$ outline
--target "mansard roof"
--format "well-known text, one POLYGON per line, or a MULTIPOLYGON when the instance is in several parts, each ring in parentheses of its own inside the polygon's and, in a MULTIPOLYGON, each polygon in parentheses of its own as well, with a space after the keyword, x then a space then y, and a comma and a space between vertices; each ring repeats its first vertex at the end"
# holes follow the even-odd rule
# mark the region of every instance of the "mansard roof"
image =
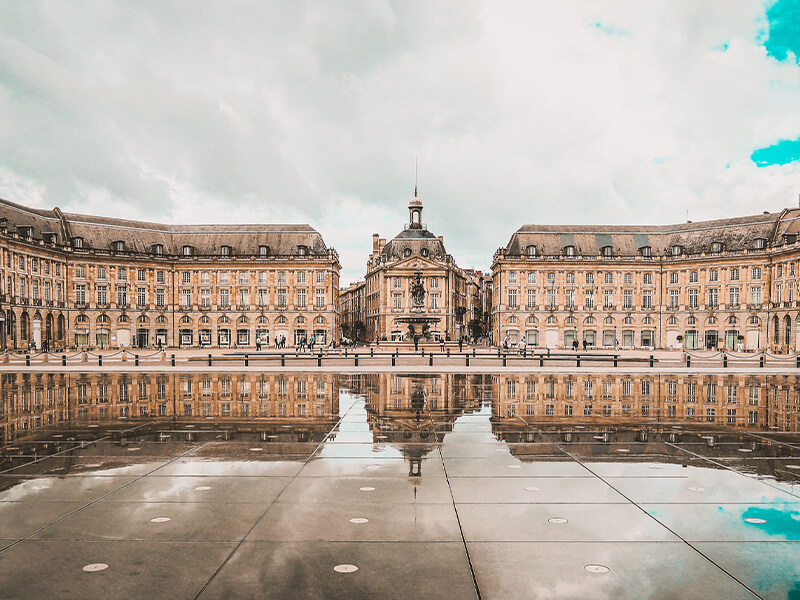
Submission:
POLYGON ((85 248, 109 250, 114 242, 124 242, 126 251, 146 253, 151 252, 154 245, 162 245, 164 254, 181 255, 183 246, 192 246, 195 255, 218 255, 222 246, 229 246, 235 254, 259 254, 259 246, 268 246, 270 255, 289 255, 297 253, 298 246, 304 246, 311 255, 325 255, 328 249, 320 234, 308 224, 228 224, 173 225, 70 213, 60 213, 59 209, 47 210, 31 209, 0 199, 0 219, 6 217, 9 230, 15 227, 34 225, 34 238, 41 238, 41 233, 53 231, 59 232, 59 242, 68 244, 70 239, 81 238, 85 248))
POLYGON ((742 251, 756 248, 756 239, 764 240, 768 247, 780 242, 779 235, 785 230, 790 233, 800 231, 800 209, 751 216, 659 226, 593 225, 525 225, 514 233, 505 249, 507 255, 526 254, 528 246, 536 246, 536 255, 560 255, 567 246, 574 247, 576 255, 600 255, 604 247, 611 247, 613 255, 632 256, 640 253, 643 247, 650 247, 653 255, 671 252, 672 247, 679 246, 686 254, 692 254, 711 251, 713 243, 720 243, 725 251, 742 251))
POLYGON ((423 255, 422 250, 426 248, 429 258, 444 260, 447 254, 443 242, 436 235, 424 228, 406 228, 391 240, 381 249, 381 253, 389 259, 401 259, 407 256, 406 249, 410 250, 411 255, 416 256, 423 255))

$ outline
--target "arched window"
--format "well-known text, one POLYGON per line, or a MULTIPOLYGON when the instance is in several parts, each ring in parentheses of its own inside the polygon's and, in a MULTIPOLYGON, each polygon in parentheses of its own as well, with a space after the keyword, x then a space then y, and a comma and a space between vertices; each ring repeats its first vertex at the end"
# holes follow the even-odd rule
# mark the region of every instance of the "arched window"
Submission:
POLYGON ((166 323, 167 321, 167 317, 163 315, 158 315, 160 316, 156 317, 156 322, 159 323, 166 323))
POLYGON ((528 257, 535 257, 537 254, 537 247, 534 245, 528 245, 526 249, 526 253, 528 257))
POLYGON ((652 255, 652 250, 651 246, 643 246, 639 248, 639 254, 643 257, 651 257, 652 255))
POLYGON ((547 320, 547 324, 555 324, 556 322, 556 317, 551 315, 552 316, 548 316, 547 320))
POLYGON ((191 322, 191 318, 187 315, 183 315, 185 316, 181 317, 180 322, 182 324, 190 324, 191 322))
POLYGON ((609 245, 608 245, 601 247, 601 256, 605 258, 609 258, 613 257, 613 247, 609 245))
POLYGON ((574 324, 576 321, 575 317, 571 316, 570 316, 566 318, 566 323, 569 324, 574 324))
POLYGON ((668 322, 669 325, 676 325, 678 321, 676 315, 675 317, 674 315, 669 317, 668 322))
POLYGON ((228 257, 232 255, 232 249, 230 246, 226 245, 222 245, 220 249, 220 255, 224 257, 228 257))
POLYGON ((151 250, 154 255, 162 255, 164 252, 164 246, 161 244, 154 244, 151 246, 151 250))
POLYGON ((209 316, 205 315, 203 315, 202 317, 201 315, 200 321, 202 324, 206 324, 210 323, 210 319, 209 316))
POLYGON ((276 323, 279 324, 285 324, 287 323, 287 319, 285 316, 281 315, 279 315, 276 319, 276 323))
POLYGON ((673 257, 677 257, 682 255, 683 253, 683 247, 679 245, 673 245, 671 248, 671 253, 673 257))
POLYGON ((563 247, 563 255, 567 257, 574 257, 576 254, 575 246, 573 245, 568 245, 563 247))
POLYGON ((724 248, 724 244, 722 242, 716 241, 711 243, 711 253, 716 254, 718 254, 722 252, 724 248))
POLYGON ((194 248, 192 246, 188 245, 184 245, 182 248, 182 253, 184 257, 192 256, 194 252, 194 248))
POLYGON ((259 248, 259 255, 263 257, 269 256, 270 252, 270 250, 269 246, 264 245, 260 245, 259 248))
POLYGON ((762 250, 766 248, 767 246, 767 240, 764 238, 756 238, 753 243, 753 248, 757 250, 762 250))
POLYGON ((728 320, 728 324, 733 325, 737 324, 738 321, 736 317, 732 315, 733 316, 730 316, 728 320))
POLYGON ((612 325, 614 324, 614 320, 613 317, 606 317, 604 321, 604 323, 608 325, 612 325))
POLYGON ((691 316, 687 318, 687 325, 695 325, 696 323, 696 318, 693 316, 691 316))

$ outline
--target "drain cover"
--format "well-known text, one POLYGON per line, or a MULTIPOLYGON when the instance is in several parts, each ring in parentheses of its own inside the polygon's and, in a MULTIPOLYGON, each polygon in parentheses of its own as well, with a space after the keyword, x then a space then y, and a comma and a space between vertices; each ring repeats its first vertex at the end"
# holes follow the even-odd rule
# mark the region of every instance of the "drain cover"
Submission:
POLYGON ((366 486, 364 487, 360 487, 360 491, 365 492, 371 492, 375 490, 375 487, 366 486))
POLYGON ((521 465, 507 465, 508 468, 513 469, 517 469, 521 468, 521 465))
POLYGON ((193 488, 197 491, 206 491, 211 489, 211 486, 199 486, 195 488, 193 488))
POLYGON ((704 491, 704 488, 700 487, 693 486, 688 488, 691 491, 695 492, 699 492, 704 491))
POLYGON ((524 490, 527 491, 532 492, 536 492, 540 491, 540 488, 532 486, 528 486, 530 487, 524 487, 524 490))
POLYGON ((549 522, 555 524, 564 524, 568 523, 568 519, 564 518, 553 517, 548 519, 549 522))
POLYGON ((611 570, 606 566, 598 564, 587 564, 584 568, 587 572, 595 574, 604 574, 609 572, 611 570))
POLYGON ((104 563, 94 563, 83 566, 83 571, 88 572, 94 572, 101 571, 107 569, 109 565, 104 563))
POLYGON ((370 521, 366 518, 352 518, 348 521, 353 524, 364 524, 370 521))
POLYGON ((752 518, 747 518, 743 519, 748 523, 755 524, 762 524, 766 523, 766 520, 761 518, 756 518, 750 517, 752 518))
POLYGON ((341 573, 352 573, 358 570, 357 566, 350 564, 341 564, 334 567, 334 571, 341 573))
POLYGON ((169 517, 156 517, 152 519, 151 518, 150 522, 155 523, 162 523, 167 522, 171 520, 169 517))

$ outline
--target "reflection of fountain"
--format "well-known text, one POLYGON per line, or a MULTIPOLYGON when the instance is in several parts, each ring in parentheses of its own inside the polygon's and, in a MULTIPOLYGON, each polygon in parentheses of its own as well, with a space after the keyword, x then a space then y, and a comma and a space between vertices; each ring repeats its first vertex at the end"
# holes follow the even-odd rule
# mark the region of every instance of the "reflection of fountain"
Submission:
POLYGON ((421 314, 424 308, 424 297, 426 293, 422 281, 422 273, 419 271, 415 271, 415 278, 412 282, 411 286, 412 306, 411 311, 414 316, 400 317, 394 319, 395 323, 402 323, 408 325, 408 336, 414 341, 416 345, 421 338, 430 339, 430 326, 440 321, 441 317, 424 316, 421 314))

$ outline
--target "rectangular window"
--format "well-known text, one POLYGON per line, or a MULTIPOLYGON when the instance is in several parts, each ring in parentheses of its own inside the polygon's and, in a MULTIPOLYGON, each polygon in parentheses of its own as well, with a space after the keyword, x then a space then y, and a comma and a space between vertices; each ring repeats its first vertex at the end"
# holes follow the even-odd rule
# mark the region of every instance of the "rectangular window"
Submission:
POLYGON ((718 288, 708 288, 708 305, 711 307, 718 307, 718 288))
POLYGON ((527 282, 530 284, 535 284, 537 281, 537 276, 536 272, 529 272, 527 275, 527 282))
POLYGON ((755 287, 751 287, 751 304, 758 305, 762 304, 762 287, 757 287, 753 286, 755 287))
POLYGON ((588 272, 585 275, 585 283, 588 284, 594 284, 594 273, 588 272))
POLYGON ((304 271, 298 271, 296 274, 296 282, 299 283, 306 283, 306 272, 304 271))
POLYGON ((268 290, 264 288, 260 288, 258 291, 259 297, 259 307, 263 307, 268 305, 268 290))
POLYGON ((614 279, 613 275, 614 274, 610 272, 606 272, 604 278, 604 283, 607 284, 613 284, 614 279))
POLYGON ((431 294, 430 297, 430 308, 433 310, 437 310, 439 307, 439 294, 431 294))
POLYGON ((181 292, 181 300, 180 300, 182 308, 189 308, 191 305, 191 290, 187 289, 183 289, 181 292))
POLYGON ((517 289, 508 289, 508 308, 517 308, 517 289))
POLYGON ((698 281, 698 272, 696 271, 691 271, 689 275, 689 282, 692 283, 697 283, 698 281))
POLYGON ((550 284, 554 284, 555 282, 556 276, 555 272, 548 272, 547 275, 547 283, 550 284))
POLYGON ((574 308, 575 303, 574 294, 574 289, 566 289, 565 292, 565 304, 568 309, 574 308))
POLYGON ((144 287, 138 287, 137 290, 137 304, 140 306, 144 306, 146 303, 146 288, 144 287))
POLYGON ((118 272, 118 281, 127 281, 127 268, 123 267, 119 267, 118 272))
POLYGON ((322 289, 316 289, 315 292, 315 306, 318 310, 324 308, 325 304, 325 291, 322 289))
POLYGON ((584 305, 587 310, 594 308, 594 289, 586 289, 585 294, 584 305))
POLYGON ((751 278, 755 280, 760 280, 762 276, 762 271, 760 267, 753 267, 751 271, 751 278))
POLYGON ((165 271, 159 269, 156 273, 156 279, 157 283, 165 283, 165 271))
POLYGON ((165 288, 158 288, 156 291, 156 304, 158 308, 163 308, 165 305, 165 288))
POLYGON ((204 308, 209 308, 211 305, 211 290, 208 288, 202 288, 200 291, 201 306, 204 308))
POLYGON ((717 269, 710 269, 709 272, 709 281, 714 282, 718 281, 719 280, 718 271, 717 269))
POLYGON ((105 279, 106 277, 106 267, 104 266, 98 266, 97 269, 97 275, 98 279, 105 279))
POLYGON ((184 286, 185 285, 191 284, 191 272, 185 271, 181 273, 181 282, 184 286))
POLYGON ((623 306, 625 309, 629 309, 633 308, 633 290, 623 290, 623 306))
POLYGON ((739 306, 740 289, 737 287, 730 287, 729 290, 729 306, 739 306))
POLYGON ((400 310, 402 307, 402 295, 400 294, 395 293, 394 295, 393 293, 393 309, 396 310, 400 310))
POLYGON ((146 281, 146 270, 144 269, 138 269, 137 272, 137 280, 138 282, 142 282, 146 281))
POLYGON ((547 291, 548 297, 548 307, 553 308, 556 306, 556 290, 552 289, 548 289, 547 291))
POLYGON ((86 304, 86 286, 83 284, 76 284, 75 288, 76 294, 76 304, 86 304))
POLYGON ((631 273, 624 273, 623 279, 623 283, 626 285, 631 285, 633 282, 633 274, 631 273))
POLYGON ((672 272, 671 274, 670 272, 669 283, 672 284, 678 284, 679 280, 679 276, 677 272, 672 272))
POLYGON ((325 272, 323 271, 317 271, 316 274, 316 283, 319 284, 324 284, 325 276, 325 272))
POLYGON ((287 291, 285 288, 277 289, 277 302, 279 308, 285 308, 287 305, 287 291))
POLYGON ((127 286, 117 286, 117 303, 119 307, 127 307, 127 286))
POLYGON ((653 307, 652 296, 652 290, 644 290, 642 297, 642 305, 644 309, 650 309, 653 307))
POLYGON ((669 289, 669 304, 670 308, 677 308, 679 305, 679 290, 675 289, 669 289))
POLYGON ((107 306, 107 286, 103 285, 101 286, 97 286, 96 290, 97 304, 100 306, 107 306))
POLYGON ((688 306, 691 308, 698 308, 698 289, 688 289, 688 306))
POLYGON ((527 308, 532 309, 536 308, 536 303, 537 291, 534 289, 527 289, 527 308))
POLYGON ((508 283, 512 284, 517 283, 517 272, 511 270, 508 274, 508 283))
POLYGON ((298 289, 297 292, 297 308, 306 308, 306 289, 298 289))
POLYGON ((643 284, 648 285, 652 285, 653 281, 652 273, 643 273, 643 284))
POLYGON ((230 308, 230 289, 220 289, 220 308, 230 308))
POLYGON ((738 268, 731 268, 729 271, 729 279, 732 281, 738 281, 740 277, 740 273, 738 268))

